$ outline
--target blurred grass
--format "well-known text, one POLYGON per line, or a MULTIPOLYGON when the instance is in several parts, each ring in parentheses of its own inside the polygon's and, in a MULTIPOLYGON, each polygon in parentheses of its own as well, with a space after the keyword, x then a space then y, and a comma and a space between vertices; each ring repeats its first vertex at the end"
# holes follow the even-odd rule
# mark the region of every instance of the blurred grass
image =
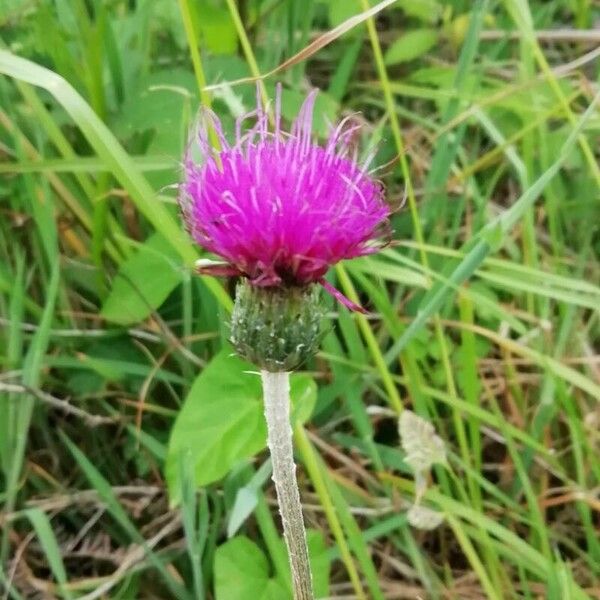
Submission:
MULTIPOLYGON (((208 598, 235 600, 257 594, 279 600, 289 584, 265 453, 249 453, 221 480, 197 488, 194 455, 182 460, 180 506, 170 505, 164 471, 173 421, 183 403, 196 402, 191 384, 224 345, 231 301, 229 284, 190 273, 198 253, 181 231, 175 199, 187 129, 200 103, 214 108, 230 131, 237 116, 255 103, 255 84, 238 82, 276 72, 259 83, 263 99, 272 97, 276 80, 284 83, 283 115, 290 119, 310 86, 321 88, 315 126, 358 110, 366 124, 362 147, 378 147, 375 165, 392 203, 409 205, 394 216, 395 245, 378 255, 339 265, 331 275, 347 296, 370 307, 368 318, 333 305, 330 329, 319 356, 305 369, 320 388, 308 423, 295 425, 300 481, 308 526, 322 533, 310 550, 332 598, 600 598, 600 355, 600 272, 599 65, 578 33, 590 33, 600 14, 597 3, 575 0, 475 2, 456 0, 402 1, 366 16, 378 3, 360 0, 290 0, 68 1, 27 5, 7 0, 0 9, 0 298, 0 491, 2 532, 0 586, 6 598, 208 598), (404 407, 428 419, 447 444, 450 468, 436 468, 423 502, 446 515, 444 524, 430 532, 411 527, 405 515, 415 489, 399 443, 396 419, 404 407), (255 541, 253 564, 226 544, 231 523, 233 537, 255 541), (538 33, 558 30, 560 40, 538 33)), ((248 438, 250 428, 225 438, 210 460, 219 465, 248 438)), ((216 423, 227 431, 227 413, 216 423)))

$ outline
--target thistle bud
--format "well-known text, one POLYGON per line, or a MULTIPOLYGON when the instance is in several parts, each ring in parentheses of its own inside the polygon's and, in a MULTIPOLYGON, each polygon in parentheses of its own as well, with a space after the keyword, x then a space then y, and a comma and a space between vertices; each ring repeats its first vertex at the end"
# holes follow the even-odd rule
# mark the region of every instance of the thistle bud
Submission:
POLYGON ((254 286, 243 279, 237 286, 235 303, 231 320, 231 342, 239 355, 262 369, 273 372, 294 370, 316 353, 320 342, 320 328, 323 311, 320 299, 320 287, 315 284, 300 287, 296 286, 262 287, 254 286))

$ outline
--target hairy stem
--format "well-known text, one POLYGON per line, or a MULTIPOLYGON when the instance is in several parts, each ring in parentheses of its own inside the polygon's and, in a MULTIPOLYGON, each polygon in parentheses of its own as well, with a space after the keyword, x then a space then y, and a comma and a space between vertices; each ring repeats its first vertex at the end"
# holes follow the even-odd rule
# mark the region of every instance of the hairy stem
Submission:
POLYGON ((296 468, 293 457, 292 430, 290 423, 289 377, 288 372, 270 372, 263 370, 261 374, 264 392, 265 414, 268 432, 268 444, 272 459, 273 475, 288 553, 291 570, 295 600, 313 600, 312 580, 308 555, 307 544, 299 492, 295 474, 296 468))

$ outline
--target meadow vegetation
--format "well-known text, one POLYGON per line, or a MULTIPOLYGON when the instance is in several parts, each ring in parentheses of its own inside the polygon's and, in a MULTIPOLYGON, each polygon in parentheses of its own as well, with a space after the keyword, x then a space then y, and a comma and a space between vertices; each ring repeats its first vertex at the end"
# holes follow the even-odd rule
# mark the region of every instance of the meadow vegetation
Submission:
POLYGON ((363 124, 355 145, 360 156, 377 149, 373 166, 395 208, 392 244, 377 255, 345 262, 329 272, 328 281, 370 311, 362 316, 330 300, 320 353, 292 377, 293 424, 299 477, 317 597, 344 599, 600 599, 600 87, 600 6, 596 0, 245 0, 3 0, 0 7, 0 583, 1 598, 284 600, 291 597, 289 571, 270 477, 260 383, 253 367, 234 357, 227 342, 234 281, 195 275, 193 265, 202 253, 183 232, 176 200, 186 139, 201 104, 213 107, 231 134, 236 118, 283 84, 282 116, 291 121, 310 88, 319 87, 314 126, 319 136, 344 115, 363 124), (407 427, 420 447, 446 455, 417 478, 398 432, 399 417, 406 408, 432 424, 407 427))

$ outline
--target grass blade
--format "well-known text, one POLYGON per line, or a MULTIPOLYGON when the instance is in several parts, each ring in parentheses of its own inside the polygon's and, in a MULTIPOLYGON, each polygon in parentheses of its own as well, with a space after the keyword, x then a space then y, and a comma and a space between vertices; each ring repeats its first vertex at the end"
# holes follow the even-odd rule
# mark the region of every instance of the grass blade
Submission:
POLYGON ((454 268, 446 282, 433 287, 422 300, 421 305, 415 318, 386 354, 386 362, 390 364, 425 323, 442 305, 452 292, 452 287, 457 287, 470 277, 492 250, 499 249, 506 237, 522 216, 536 201, 548 183, 556 174, 573 148, 582 130, 595 111, 595 106, 600 100, 600 92, 594 98, 562 147, 557 159, 520 197, 507 211, 485 227, 474 242, 466 245, 466 255, 459 265, 454 268))
MULTIPOLYGON (((69 83, 59 75, 43 67, 4 50, 0 50, 0 73, 45 89, 52 94, 73 119, 98 155, 109 167, 115 177, 129 194, 136 207, 148 220, 179 253, 188 266, 192 266, 198 255, 185 236, 180 226, 162 203, 157 200, 156 195, 131 158, 125 151, 108 128, 69 83)), ((231 311, 232 305, 231 300, 218 281, 206 276, 203 281, 225 308, 231 311)))

